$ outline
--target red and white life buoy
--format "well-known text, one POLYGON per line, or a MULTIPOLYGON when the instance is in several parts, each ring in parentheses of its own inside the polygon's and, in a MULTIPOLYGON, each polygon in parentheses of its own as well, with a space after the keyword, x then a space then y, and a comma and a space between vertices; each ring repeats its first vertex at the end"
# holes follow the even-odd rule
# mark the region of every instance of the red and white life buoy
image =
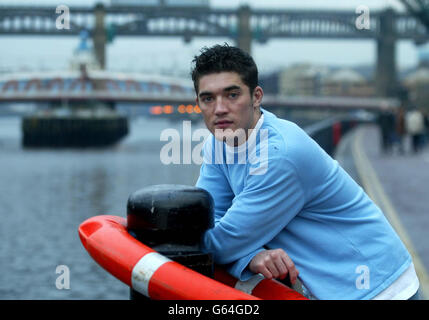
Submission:
POLYGON ((81 224, 79 228, 79 235, 83 245, 94 260, 111 274, 140 293, 155 300, 244 300, 267 299, 284 299, 293 300, 306 298, 284 285, 276 281, 259 278, 253 278, 249 281, 245 282, 238 281, 221 269, 216 270, 214 279, 205 276, 165 257, 137 240, 127 232, 126 219, 118 216, 103 215, 90 218, 81 224))
POLYGON ((214 279, 244 292, 265 300, 308 300, 308 299, 296 291, 281 283, 275 280, 270 280, 265 278, 260 274, 258 274, 246 281, 240 281, 229 274, 224 270, 220 268, 215 268, 214 279))

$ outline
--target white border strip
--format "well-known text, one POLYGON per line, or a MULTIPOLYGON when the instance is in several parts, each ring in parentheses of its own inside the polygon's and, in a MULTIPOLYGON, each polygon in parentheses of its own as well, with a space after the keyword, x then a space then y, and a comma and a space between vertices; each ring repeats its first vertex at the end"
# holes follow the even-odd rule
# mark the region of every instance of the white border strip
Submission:
POLYGON ((152 252, 145 255, 137 262, 132 271, 131 280, 132 288, 142 294, 150 298, 149 292, 148 291, 149 283, 154 273, 163 265, 167 262, 172 261, 164 256, 156 252, 152 252))

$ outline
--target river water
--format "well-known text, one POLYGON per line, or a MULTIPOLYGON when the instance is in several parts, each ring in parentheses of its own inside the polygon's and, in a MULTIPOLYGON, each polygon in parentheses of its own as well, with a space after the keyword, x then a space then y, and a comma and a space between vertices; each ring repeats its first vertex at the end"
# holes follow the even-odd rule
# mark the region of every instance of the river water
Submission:
MULTIPOLYGON (((17 117, 0 117, 0 299, 129 299, 129 288, 124 284, 109 274, 92 260, 82 245, 78 235, 78 225, 93 215, 110 214, 126 217, 126 205, 129 195, 140 188, 157 184, 178 184, 193 185, 198 177, 199 166, 195 164, 163 165, 160 159, 160 149, 168 142, 160 141, 160 131, 169 128, 182 132, 182 122, 172 122, 157 119, 139 118, 130 122, 130 134, 116 146, 107 149, 61 150, 39 149, 22 149, 21 144, 21 119, 17 117), (68 288, 65 278, 69 274, 68 288), (62 286, 57 287, 58 277, 62 286)), ((200 124, 192 122, 193 129, 200 124)))

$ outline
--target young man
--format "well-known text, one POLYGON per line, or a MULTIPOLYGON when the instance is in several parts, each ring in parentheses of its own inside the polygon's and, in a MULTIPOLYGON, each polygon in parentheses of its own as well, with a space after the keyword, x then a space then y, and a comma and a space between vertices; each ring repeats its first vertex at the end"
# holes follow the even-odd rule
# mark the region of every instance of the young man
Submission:
POLYGON ((194 57, 192 75, 199 105, 206 125, 212 134, 204 144, 204 160, 196 186, 206 189, 212 196, 215 204, 215 227, 207 231, 202 239, 205 250, 212 253, 216 263, 225 265, 230 273, 241 280, 246 280, 259 272, 266 277, 284 279, 288 274, 293 284, 299 276, 308 297, 319 299, 407 299, 416 293, 419 285, 410 254, 378 208, 348 174, 301 129, 292 122, 280 119, 260 107, 264 91, 258 84, 258 71, 253 59, 240 49, 226 45, 217 45, 211 48, 204 48, 199 56, 194 57))

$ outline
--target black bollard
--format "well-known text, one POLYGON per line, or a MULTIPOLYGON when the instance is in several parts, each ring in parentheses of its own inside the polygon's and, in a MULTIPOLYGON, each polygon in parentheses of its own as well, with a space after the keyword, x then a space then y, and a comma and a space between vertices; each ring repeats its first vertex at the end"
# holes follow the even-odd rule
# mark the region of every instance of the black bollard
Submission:
MULTIPOLYGON (((213 277, 213 264, 212 255, 201 252, 200 243, 203 233, 214 225, 214 205, 212 197, 206 190, 192 186, 178 185, 155 185, 137 191, 130 195, 127 205, 127 228, 129 233, 138 240, 161 254, 194 270, 209 277, 213 277)), ((131 288, 130 295, 131 300, 147 299, 148 298, 131 288)))

